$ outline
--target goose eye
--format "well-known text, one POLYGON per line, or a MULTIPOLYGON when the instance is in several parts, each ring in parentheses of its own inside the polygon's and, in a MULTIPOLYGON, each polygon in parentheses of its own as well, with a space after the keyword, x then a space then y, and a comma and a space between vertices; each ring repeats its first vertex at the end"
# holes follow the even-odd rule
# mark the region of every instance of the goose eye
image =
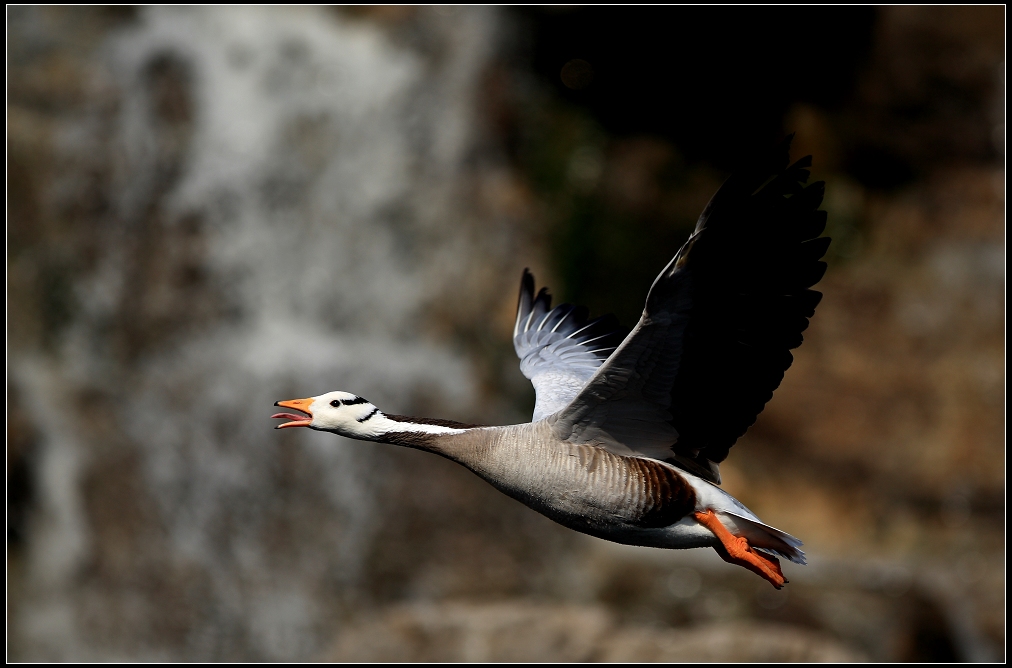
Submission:
POLYGON ((330 405, 335 408, 341 405, 340 401, 335 399, 330 402, 330 405))

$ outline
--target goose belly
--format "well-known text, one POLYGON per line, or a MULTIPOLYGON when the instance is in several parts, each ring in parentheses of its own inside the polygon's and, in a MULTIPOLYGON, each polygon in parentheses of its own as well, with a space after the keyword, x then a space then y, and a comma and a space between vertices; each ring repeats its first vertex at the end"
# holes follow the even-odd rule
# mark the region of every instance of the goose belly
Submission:
POLYGON ((548 438, 538 438, 539 433, 513 434, 508 432, 493 441, 479 461, 467 463, 468 467, 501 491, 566 527, 615 542, 662 547, 701 547, 713 544, 714 536, 691 517, 696 501, 690 484, 669 467, 653 461, 616 455, 598 447, 571 444, 548 438))

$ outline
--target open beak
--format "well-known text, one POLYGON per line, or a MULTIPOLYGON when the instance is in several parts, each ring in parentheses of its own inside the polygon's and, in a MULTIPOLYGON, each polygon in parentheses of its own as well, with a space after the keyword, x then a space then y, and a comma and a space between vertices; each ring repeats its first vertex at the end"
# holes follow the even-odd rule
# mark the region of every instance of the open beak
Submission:
POLYGON ((310 426, 312 422, 312 415, 308 407, 315 401, 311 398, 275 402, 275 406, 294 409, 309 416, 308 418, 303 415, 299 415, 290 413, 277 413, 271 416, 273 418, 279 418, 293 420, 275 426, 275 429, 281 429, 291 427, 303 427, 310 426))

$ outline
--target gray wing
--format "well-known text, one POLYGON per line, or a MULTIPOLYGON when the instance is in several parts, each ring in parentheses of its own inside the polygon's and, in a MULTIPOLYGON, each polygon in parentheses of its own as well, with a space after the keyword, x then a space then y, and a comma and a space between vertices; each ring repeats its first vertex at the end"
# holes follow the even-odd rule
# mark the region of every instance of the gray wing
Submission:
POLYGON ((570 405, 551 418, 558 437, 576 442, 595 443, 621 454, 636 453, 672 463, 719 484, 719 467, 734 442, 751 426, 780 383, 793 358, 789 350, 798 347, 822 293, 808 289, 822 278, 827 265, 820 261, 831 240, 819 237, 826 224, 826 213, 818 210, 825 187, 821 182, 806 186, 810 156, 788 168, 789 137, 781 146, 730 177, 707 205, 693 234, 655 280, 638 324, 570 405))
POLYGON ((551 298, 546 288, 542 288, 535 297, 533 276, 526 268, 522 276, 515 328, 513 334, 514 347, 519 358, 521 371, 532 383, 536 392, 536 403, 532 421, 537 421, 566 407, 580 392, 605 360, 622 340, 627 330, 620 328, 614 316, 609 315, 587 322, 587 308, 563 304, 551 309, 551 298))

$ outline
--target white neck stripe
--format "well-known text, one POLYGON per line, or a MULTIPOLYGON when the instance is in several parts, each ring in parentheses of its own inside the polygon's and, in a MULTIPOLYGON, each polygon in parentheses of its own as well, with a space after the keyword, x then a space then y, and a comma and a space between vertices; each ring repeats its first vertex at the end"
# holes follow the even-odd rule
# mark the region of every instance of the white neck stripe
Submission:
POLYGON ((423 424, 390 420, 383 412, 378 412, 369 423, 376 423, 378 433, 404 432, 438 434, 460 434, 467 430, 453 428, 440 425, 423 424))

